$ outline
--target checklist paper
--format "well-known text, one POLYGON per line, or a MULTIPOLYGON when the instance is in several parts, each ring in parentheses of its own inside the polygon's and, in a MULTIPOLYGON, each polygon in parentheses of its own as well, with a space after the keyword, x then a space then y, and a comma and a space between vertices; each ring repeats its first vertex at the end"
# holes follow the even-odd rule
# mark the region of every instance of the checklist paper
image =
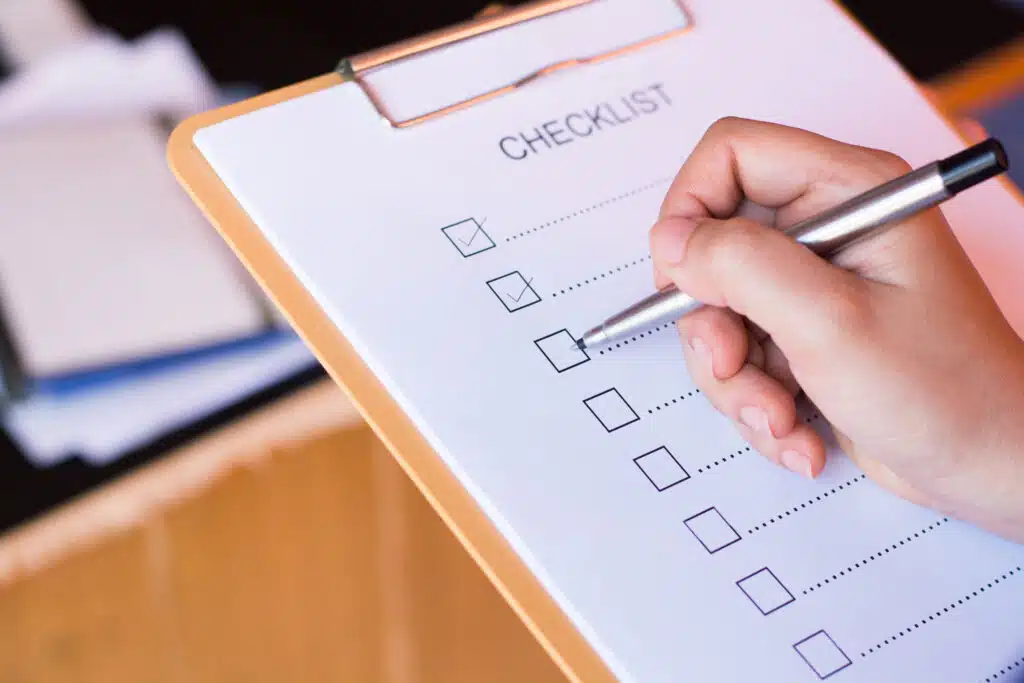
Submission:
MULTIPOLYGON (((962 145, 893 63, 832 5, 812 0, 766 3, 691 0, 694 29, 672 40, 605 62, 559 72, 506 96, 406 129, 390 129, 355 84, 347 83, 205 128, 194 137, 197 147, 283 259, 618 678, 630 682, 729 681, 989 681, 1024 665, 1024 549, 892 496, 870 481, 833 445, 822 477, 812 482, 776 467, 749 449, 729 420, 716 412, 690 379, 673 325, 658 326, 605 349, 578 351, 571 342, 593 323, 653 291, 647 233, 676 171, 713 120, 729 115, 780 121, 855 143, 894 150, 917 166, 951 153, 962 145), (869 111, 884 103, 886 117, 864 116, 858 101, 869 111)), ((1013 263, 1024 257, 1022 204, 1000 183, 989 183, 951 201, 944 210, 1016 328, 1024 331, 1024 279, 1013 263)), ((610 11, 663 13, 676 8, 670 0, 599 3, 610 11)), ((577 34, 615 40, 617 21, 580 18, 577 34)), ((525 32, 516 56, 550 40, 525 32)), ((828 435, 824 418, 809 408, 800 417, 828 435)), ((467 60, 465 70, 486 69, 486 60, 467 60)))

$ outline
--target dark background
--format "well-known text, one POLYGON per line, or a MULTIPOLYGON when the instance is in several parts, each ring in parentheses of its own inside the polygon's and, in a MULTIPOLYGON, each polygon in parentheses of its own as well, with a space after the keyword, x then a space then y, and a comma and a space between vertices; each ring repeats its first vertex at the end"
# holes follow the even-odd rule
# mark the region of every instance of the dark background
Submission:
MULTIPOLYGON (((467 19, 483 8, 487 0, 436 0, 432 2, 352 2, 348 0, 250 0, 244 3, 225 0, 81 0, 81 4, 93 21, 130 39, 164 25, 181 28, 215 79, 223 84, 243 83, 267 90, 330 71, 341 58, 467 19)), ((1024 14, 994 0, 848 0, 844 4, 914 77, 926 81, 948 72, 964 62, 1023 34, 1024 14)), ((0 431, 0 532, 139 466, 266 403, 324 376, 319 369, 247 400, 196 425, 132 452, 106 468, 95 468, 75 458, 51 469, 37 470, 19 455, 14 445, 0 431)))
MULTIPOLYGON (((278 87, 329 71, 344 57, 470 18, 490 0, 379 1, 325 0, 247 0, 83 0, 81 4, 96 22, 117 29, 130 39, 158 25, 177 25, 186 32, 204 63, 220 82, 252 82, 266 88, 278 87)), ((1024 15, 995 0, 847 0, 843 3, 918 79, 930 79, 985 50, 1005 42, 1024 31, 1024 15)))

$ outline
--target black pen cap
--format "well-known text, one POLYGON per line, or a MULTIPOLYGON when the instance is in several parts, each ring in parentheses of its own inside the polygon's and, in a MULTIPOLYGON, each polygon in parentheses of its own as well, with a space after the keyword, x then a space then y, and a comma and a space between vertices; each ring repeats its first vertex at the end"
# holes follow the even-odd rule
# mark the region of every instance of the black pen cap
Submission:
POLYGON ((990 138, 938 162, 938 166, 943 182, 950 193, 954 195, 1008 170, 1009 160, 1004 148, 998 140, 990 138))

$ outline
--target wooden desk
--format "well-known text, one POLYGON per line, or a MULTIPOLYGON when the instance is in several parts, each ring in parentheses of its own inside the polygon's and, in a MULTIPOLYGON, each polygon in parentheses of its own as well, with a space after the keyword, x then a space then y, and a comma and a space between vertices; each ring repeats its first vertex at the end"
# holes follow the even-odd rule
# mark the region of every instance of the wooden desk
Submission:
POLYGON ((0 540, 0 681, 200 682, 301 680, 364 683, 559 682, 562 676, 334 386, 325 382, 0 540))

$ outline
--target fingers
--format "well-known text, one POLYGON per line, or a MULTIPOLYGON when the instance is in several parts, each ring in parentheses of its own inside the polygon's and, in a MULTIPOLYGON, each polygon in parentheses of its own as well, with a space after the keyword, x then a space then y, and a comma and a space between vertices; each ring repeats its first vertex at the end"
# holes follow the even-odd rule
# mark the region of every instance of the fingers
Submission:
POLYGON ((763 369, 768 375, 777 381, 794 397, 800 393, 800 386, 791 369, 788 360, 776 344, 771 339, 763 343, 765 359, 763 369))
POLYGON ((746 440, 760 453, 775 463, 804 476, 813 478, 824 466, 825 452, 822 440, 810 427, 797 421, 795 403, 798 387, 785 357, 776 345, 759 330, 750 330, 740 317, 727 309, 705 308, 680 320, 678 326, 685 349, 684 353, 693 379, 715 408, 735 421, 746 440))
POLYGON ((677 325, 682 340, 690 347, 700 346, 700 353, 707 356, 715 380, 731 379, 744 365, 749 364, 763 371, 771 378, 777 381, 794 397, 799 394, 799 386, 789 366, 788 360, 775 343, 763 332, 728 309, 707 307, 681 319, 677 325))
POLYGON ((750 349, 747 332, 740 317, 727 309, 707 307, 681 319, 677 325, 684 343, 699 354, 698 356, 707 366, 710 376, 716 379, 727 379, 735 375, 747 361, 750 349))
MULTIPOLYGON (((752 204, 774 212, 771 227, 784 228, 911 170, 910 164, 894 154, 838 141, 805 130, 764 122, 735 118, 723 118, 710 127, 680 169, 662 204, 659 223, 679 218, 697 220, 709 218, 728 219, 752 204)), ((944 270, 963 270, 966 256, 953 233, 936 209, 846 250, 834 262, 840 267, 879 282, 907 287, 928 285, 935 277, 937 260, 944 270)), ((981 134, 984 130, 974 129, 968 136, 981 134)))
POLYGON ((826 348, 830 354, 837 352, 836 344, 850 344, 857 340, 850 332, 865 328, 870 309, 867 303, 867 283, 854 274, 834 266, 779 232, 742 218, 725 221, 706 219, 696 221, 673 217, 659 222, 651 231, 651 252, 657 270, 679 288, 707 305, 729 309, 748 319, 770 336, 789 358, 811 359, 819 357, 826 348))
POLYGON ((661 209, 661 217, 678 216, 689 218, 730 218, 745 200, 776 211, 777 225, 789 225, 910 170, 906 162, 889 153, 844 143, 803 130, 770 123, 725 117, 711 126, 681 168, 667 194, 661 209))
POLYGON ((720 325, 719 332, 724 332, 725 340, 709 336, 712 342, 706 345, 701 337, 684 338, 684 355, 692 377, 715 408, 733 420, 748 443, 772 462, 811 479, 820 472, 826 460, 823 441, 809 426, 798 421, 794 395, 781 383, 753 364, 742 361, 735 372, 727 374, 716 368, 711 352, 711 347, 724 352, 720 357, 734 361, 740 348, 731 337, 742 327, 734 319, 705 315, 709 320, 699 320, 686 326, 706 333, 716 325, 720 325))

